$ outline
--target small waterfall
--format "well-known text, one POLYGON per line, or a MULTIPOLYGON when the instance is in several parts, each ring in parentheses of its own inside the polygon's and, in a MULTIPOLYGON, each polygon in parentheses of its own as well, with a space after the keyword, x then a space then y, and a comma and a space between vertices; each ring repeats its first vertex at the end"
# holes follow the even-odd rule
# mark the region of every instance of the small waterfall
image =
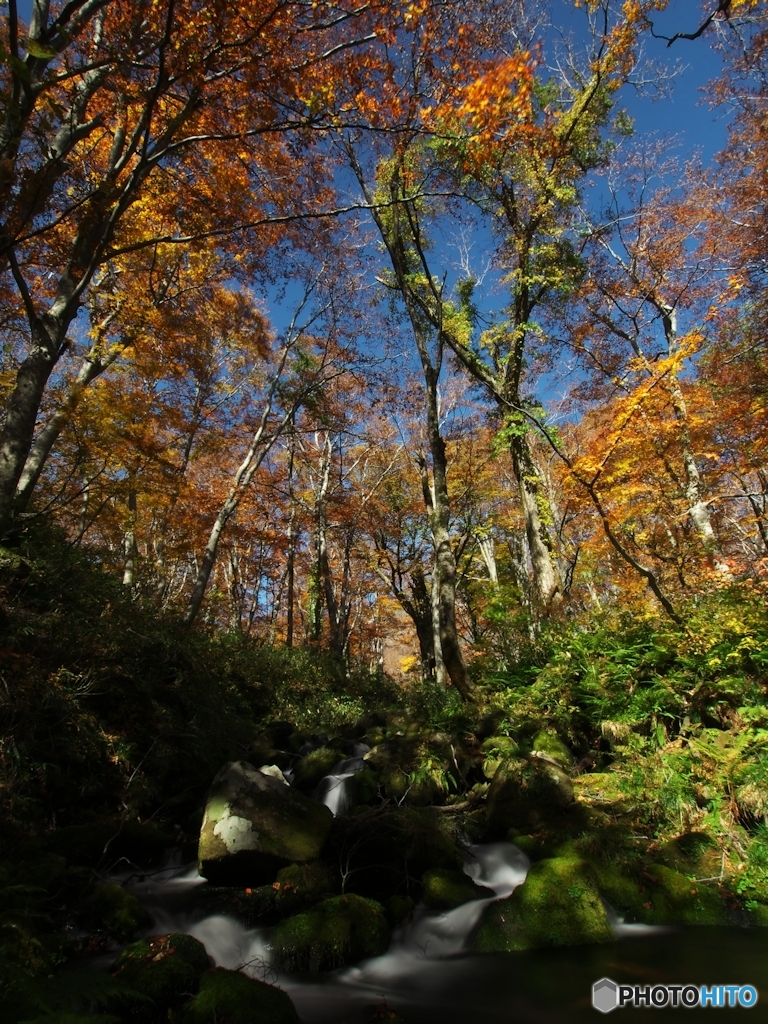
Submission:
POLYGON ((347 781, 364 768, 364 754, 371 750, 367 744, 360 742, 352 744, 351 754, 349 758, 340 760, 334 767, 333 772, 322 779, 315 790, 314 798, 329 807, 335 817, 344 815, 348 808, 348 800, 347 781))
POLYGON ((489 844, 473 846, 468 849, 464 872, 478 884, 490 890, 494 894, 488 897, 476 899, 444 912, 432 911, 423 907, 417 908, 411 921, 396 931, 388 955, 405 956, 410 959, 416 954, 428 959, 439 959, 462 952, 469 935, 479 920, 485 907, 496 900, 507 897, 525 879, 530 863, 525 854, 510 842, 498 842, 489 844))

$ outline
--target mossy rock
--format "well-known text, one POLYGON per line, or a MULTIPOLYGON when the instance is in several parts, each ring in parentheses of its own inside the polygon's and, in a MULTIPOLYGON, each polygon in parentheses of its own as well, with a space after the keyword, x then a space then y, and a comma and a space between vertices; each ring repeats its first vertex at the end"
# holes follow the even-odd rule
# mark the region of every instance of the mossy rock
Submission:
POLYGON ((691 874, 695 877, 713 877, 720 873, 722 865, 720 851, 714 839, 705 832, 691 831, 666 842, 659 848, 658 857, 667 867, 685 874, 691 874))
POLYGON ((531 825, 535 826, 552 818, 560 816, 574 805, 574 788, 569 776, 559 767, 538 757, 505 759, 496 771, 488 792, 487 803, 487 815, 491 831, 502 834, 515 827, 521 832, 526 832, 531 825))
POLYGON ((519 752, 518 744, 511 738, 506 736, 491 736, 482 743, 481 748, 484 755, 482 763, 482 769, 484 776, 491 781, 502 762, 516 756, 519 752))
POLYGON ((339 751, 325 747, 321 747, 307 754, 294 764, 293 786, 305 793, 311 793, 325 776, 331 774, 334 767, 343 757, 339 751))
POLYGON ((313 903, 338 891, 339 886, 337 880, 327 865, 317 861, 304 864, 294 864, 280 870, 273 886, 276 895, 275 906, 281 917, 296 913, 313 903))
POLYGON ((431 909, 448 910, 470 901, 494 895, 491 891, 474 883, 463 871, 444 869, 430 869, 421 877, 424 888, 423 897, 424 904, 431 909))
POLYGON ((390 931, 382 904, 354 894, 347 894, 326 900, 308 911, 285 920, 275 928, 270 942, 277 965, 286 970, 316 972, 335 968, 365 958, 381 955, 388 948, 390 931))
POLYGON ((317 859, 323 847, 333 820, 331 811, 273 776, 262 773, 246 762, 230 762, 218 773, 208 794, 198 850, 198 866, 201 874, 215 885, 257 885, 273 881, 277 870, 294 862, 303 862, 317 859))
POLYGON ((628 922, 646 922, 649 911, 648 907, 649 897, 635 875, 617 865, 598 862, 592 865, 598 880, 599 890, 614 911, 628 922))
POLYGON ((547 857, 551 857, 554 853, 552 846, 545 841, 539 836, 527 834, 520 834, 514 829, 510 829, 506 838, 520 849, 528 856, 531 861, 539 860, 547 857))
POLYGON ((557 762, 564 770, 569 771, 573 764, 573 754, 554 732, 542 730, 535 735, 532 742, 532 751, 543 754, 557 762))
POLYGON ((136 897, 117 884, 109 883, 99 889, 89 901, 84 914, 84 922, 88 927, 106 931, 120 941, 124 942, 132 938, 139 929, 148 928, 151 924, 151 917, 136 897))
POLYGON ((768 927, 768 905, 754 901, 749 902, 748 909, 750 924, 759 927, 768 927))
POLYGON ((289 995, 279 988, 251 978, 237 971, 216 968, 208 971, 203 975, 198 992, 173 1019, 180 1024, 258 1024, 299 1024, 299 1017, 289 995))
POLYGON ((662 865, 654 864, 646 868, 649 885, 649 896, 650 908, 646 908, 646 916, 640 919, 653 924, 717 925, 725 925, 729 923, 726 909, 717 889, 691 880, 686 875, 662 865))
POLYGON ((472 938, 472 947, 478 952, 497 952, 609 942, 613 937, 604 906, 600 898, 597 881, 587 862, 565 857, 544 859, 532 866, 524 882, 506 899, 495 902, 486 909, 472 938))
POLYGON ((168 1020, 169 1012, 176 1009, 198 990, 201 978, 210 965, 208 956, 202 943, 188 935, 178 933, 142 939, 128 946, 112 966, 112 974, 126 985, 152 999, 152 1004, 136 1003, 130 1020, 148 1024, 168 1020))
POLYGON ((427 756, 445 774, 450 773, 451 765, 447 753, 436 746, 432 748, 420 734, 422 727, 416 723, 411 723, 406 727, 404 735, 391 736, 366 754, 366 764, 371 769, 383 788, 385 795, 406 806, 421 807, 445 803, 445 789, 436 775, 427 771, 419 771, 422 760, 427 756))

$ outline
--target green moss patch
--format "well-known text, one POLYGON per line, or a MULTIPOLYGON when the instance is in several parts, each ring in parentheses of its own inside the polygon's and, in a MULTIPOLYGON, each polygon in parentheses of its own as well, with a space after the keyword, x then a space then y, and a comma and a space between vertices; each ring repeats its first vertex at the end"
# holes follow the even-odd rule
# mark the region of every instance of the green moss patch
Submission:
POLYGON ((308 753, 297 762, 294 768, 293 785, 304 793, 311 793, 319 783, 321 779, 331 773, 336 764, 342 759, 342 755, 337 751, 326 747, 322 747, 308 753))
POLYGON ((662 865, 651 865, 647 871, 649 882, 651 906, 645 919, 650 923, 700 925, 724 925, 728 923, 726 910, 717 888, 693 881, 685 875, 662 865))
POLYGON ((202 943, 188 935, 178 933, 147 938, 134 943, 127 947, 112 966, 113 977, 152 1000, 151 1004, 136 1003, 133 1019, 144 1024, 168 1020, 169 1012, 181 1006, 191 993, 196 993, 203 975, 210 965, 208 956, 202 943))
POLYGON ((285 970, 315 972, 336 967, 365 958, 381 955, 388 948, 390 933, 383 907, 377 902, 352 894, 348 894, 324 901, 309 911, 287 919, 275 928, 271 944, 277 964, 285 970))
POLYGON ((472 900, 492 895, 490 891, 473 883, 471 879, 461 871, 446 869, 431 869, 422 875, 422 881, 424 886, 423 899, 426 906, 432 909, 447 910, 472 900))
POLYGON ((217 968, 204 973, 199 992, 186 1004, 176 1020, 181 1024, 262 1024, 299 1024, 299 1017, 289 996, 281 989, 250 978, 239 972, 217 968))
POLYGON ((577 859, 559 857, 542 860, 532 866, 525 880, 508 899, 497 901, 487 908, 472 939, 473 948, 479 952, 496 952, 608 942, 613 938, 605 910, 599 894, 597 881, 589 865, 577 859))

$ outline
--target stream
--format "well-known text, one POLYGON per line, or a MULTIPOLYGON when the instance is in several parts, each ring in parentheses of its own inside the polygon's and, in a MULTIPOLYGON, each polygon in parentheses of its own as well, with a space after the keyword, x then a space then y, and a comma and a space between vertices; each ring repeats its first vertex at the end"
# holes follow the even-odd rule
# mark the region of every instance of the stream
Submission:
MULTIPOLYGON (((468 848, 464 872, 495 893, 491 898, 473 900, 445 913, 416 908, 411 919, 394 932, 389 950, 382 956, 320 976, 292 976, 276 972, 270 965, 269 928, 249 928, 231 916, 203 911, 199 897, 207 885, 194 866, 173 865, 138 880, 123 880, 152 914, 153 925, 147 934, 186 932, 200 940, 219 967, 240 968, 260 979, 276 983, 289 993, 304 1024, 368 1024, 373 1012, 384 1007, 400 1013, 407 1024, 560 1024, 600 1019, 591 1005, 591 983, 606 976, 619 983, 752 984, 759 990, 759 1004, 748 1011, 750 1022, 768 1022, 768 929, 732 928, 658 928, 614 922, 618 942, 604 946, 585 946, 511 954, 470 954, 462 951, 466 939, 488 901, 508 895, 524 878, 529 863, 524 854, 510 843, 495 843, 468 848)), ((711 1010, 654 1009, 650 1020, 661 1021, 711 1019, 711 1010)), ((623 1007, 618 1020, 647 1020, 647 1011, 623 1007)))
MULTIPOLYGON (((509 896, 524 879, 530 863, 524 853, 508 841, 466 847, 464 873, 493 894, 442 912, 419 906, 393 933, 390 947, 384 955, 319 976, 280 973, 270 964, 269 927, 249 928, 235 918, 209 909, 201 898, 208 884, 197 872, 196 866, 170 862, 165 868, 142 876, 114 878, 137 896, 153 917, 153 925, 145 934, 187 933, 200 940, 218 966, 242 970, 261 980, 277 984, 289 993, 304 1024, 369 1024, 374 1012, 397 1011, 408 1024, 574 1024, 601 1019, 591 1004, 592 983, 606 976, 619 984, 753 985, 759 992, 758 1004, 748 1010, 750 1021, 768 1023, 768 929, 731 927, 670 928, 625 923, 607 908, 616 940, 612 944, 571 947, 522 953, 475 954, 464 951, 469 935, 489 902, 509 896)), ((321 782, 313 795, 339 816, 347 809, 347 781, 362 768, 367 745, 359 743, 321 782)), ((651 1021, 712 1019, 710 1009, 652 1009, 651 1021)), ((648 1011, 623 1006, 619 1021, 648 1020, 648 1011)))

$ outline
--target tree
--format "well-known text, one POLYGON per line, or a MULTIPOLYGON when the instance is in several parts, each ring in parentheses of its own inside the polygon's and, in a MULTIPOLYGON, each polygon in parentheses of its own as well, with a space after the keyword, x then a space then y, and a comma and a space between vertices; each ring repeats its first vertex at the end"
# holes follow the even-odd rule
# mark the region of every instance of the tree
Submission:
MULTIPOLYGON (((324 96, 339 73, 356 78, 351 48, 375 35, 368 9, 339 11, 335 6, 263 3, 238 9, 217 0, 201 6, 182 0, 127 5, 111 0, 74 0, 55 12, 46 0, 33 0, 31 22, 25 36, 15 0, 9 0, 9 15, 1 43, 7 56, 0 71, 3 111, 0 127, 0 270, 4 274, 3 295, 16 304, 14 327, 26 321, 26 336, 16 355, 16 381, 9 394, 0 445, 0 533, 7 531, 16 489, 30 453, 36 421, 50 377, 65 353, 79 346, 69 333, 94 282, 113 271, 119 258, 154 248, 159 242, 194 246, 200 239, 217 238, 219 252, 228 256, 230 279, 252 276, 280 235, 276 225, 322 209, 330 194, 311 148, 311 131, 325 112, 324 96)), ((76 377, 84 387, 95 362, 76 377)))

